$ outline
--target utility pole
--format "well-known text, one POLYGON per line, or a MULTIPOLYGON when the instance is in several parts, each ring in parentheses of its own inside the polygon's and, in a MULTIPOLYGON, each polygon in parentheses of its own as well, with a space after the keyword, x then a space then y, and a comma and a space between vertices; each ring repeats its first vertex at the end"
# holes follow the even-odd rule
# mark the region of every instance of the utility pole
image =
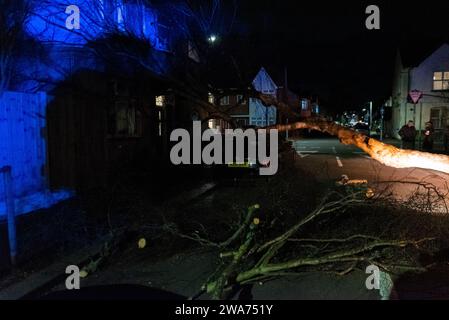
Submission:
POLYGON ((421 101, 420 103, 420 115, 418 135, 418 150, 421 150, 421 145, 422 139, 421 134, 422 130, 423 114, 423 106, 421 101))
POLYGON ((380 137, 380 141, 383 141, 384 122, 384 116, 385 110, 385 106, 382 106, 380 111, 381 115, 381 120, 380 137))
POLYGON ((373 108, 373 102, 371 101, 369 102, 370 106, 369 113, 370 111, 369 118, 370 120, 369 127, 371 133, 373 122, 372 116, 373 114, 372 110, 373 108))

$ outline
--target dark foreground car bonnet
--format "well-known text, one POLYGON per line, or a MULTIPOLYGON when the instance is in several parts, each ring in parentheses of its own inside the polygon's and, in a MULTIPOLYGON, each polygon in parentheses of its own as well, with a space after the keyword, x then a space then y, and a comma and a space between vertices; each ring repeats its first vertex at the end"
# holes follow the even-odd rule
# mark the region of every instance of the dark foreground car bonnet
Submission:
POLYGON ((78 290, 66 290, 53 292, 37 298, 34 300, 153 300, 157 301, 176 300, 187 300, 187 297, 159 289, 144 286, 136 285, 118 284, 120 285, 114 285, 94 286, 82 288, 78 290))

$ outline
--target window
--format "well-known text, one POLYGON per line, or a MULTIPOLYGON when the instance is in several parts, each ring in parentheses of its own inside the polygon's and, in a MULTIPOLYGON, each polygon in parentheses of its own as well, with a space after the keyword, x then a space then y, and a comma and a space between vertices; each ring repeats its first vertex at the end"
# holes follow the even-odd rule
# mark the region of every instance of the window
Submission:
POLYGON ((214 104, 215 102, 215 98, 213 94, 209 93, 208 96, 208 101, 210 104, 214 104))
POLYGON ((161 96, 163 95, 159 96, 156 96, 155 101, 155 105, 158 107, 164 107, 166 102, 166 100, 165 96, 161 96))
POLYGON ((235 101, 239 104, 244 104, 245 102, 245 97, 242 95, 237 95, 237 101, 235 101))
POLYGON ((160 110, 158 113, 158 136, 161 137, 162 137, 162 113, 160 110))
POLYGON ((225 96, 221 98, 220 103, 220 104, 224 106, 229 105, 229 96, 225 96))
POLYGON ((301 102, 301 108, 303 111, 307 111, 308 109, 308 104, 306 99, 302 99, 301 102))
POLYGON ((199 64, 200 60, 198 52, 194 44, 190 41, 188 43, 188 57, 199 64))
POLYGON ((247 119, 237 119, 236 122, 238 127, 245 127, 247 124, 247 119))
POLYGON ((109 135, 117 137, 136 137, 141 136, 142 132, 142 116, 140 111, 135 108, 134 104, 127 101, 121 101, 115 103, 114 107, 110 110, 108 118, 108 131, 109 135))
POLYGON ((162 15, 158 15, 157 18, 156 27, 157 25, 156 39, 155 48, 160 51, 171 52, 172 49, 171 44, 172 46, 172 38, 173 31, 171 27, 170 26, 170 19, 167 17, 162 15))
POLYGON ((430 114, 430 121, 432 122, 434 129, 443 129, 446 123, 446 108, 442 107, 443 108, 432 108, 430 114))
POLYGON ((443 72, 434 72, 433 81, 433 90, 438 91, 449 90, 449 71, 445 71, 443 72))

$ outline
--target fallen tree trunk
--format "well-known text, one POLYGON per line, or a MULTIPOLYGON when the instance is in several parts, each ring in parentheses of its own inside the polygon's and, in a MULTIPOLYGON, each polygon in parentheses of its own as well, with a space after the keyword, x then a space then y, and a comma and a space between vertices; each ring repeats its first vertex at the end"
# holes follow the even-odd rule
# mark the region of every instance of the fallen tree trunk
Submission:
POLYGON ((404 150, 358 133, 353 130, 328 121, 312 120, 313 121, 299 122, 283 125, 278 125, 267 127, 267 129, 276 129, 280 131, 307 129, 323 132, 338 137, 343 144, 349 145, 353 145, 361 149, 368 154, 375 160, 387 166, 398 168, 418 168, 435 170, 449 174, 449 156, 411 150, 404 150))

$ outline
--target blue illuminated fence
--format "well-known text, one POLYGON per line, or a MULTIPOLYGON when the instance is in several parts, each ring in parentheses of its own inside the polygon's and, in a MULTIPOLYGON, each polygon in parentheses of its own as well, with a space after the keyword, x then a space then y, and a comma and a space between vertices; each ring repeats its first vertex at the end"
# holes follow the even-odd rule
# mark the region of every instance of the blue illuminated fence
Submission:
MULTIPOLYGON (((47 171, 46 126, 46 108, 47 100, 45 92, 35 94, 16 92, 5 92, 0 98, 0 167, 11 167, 11 179, 13 187, 12 194, 14 198, 14 205, 16 214, 22 214, 43 208, 47 208, 59 201, 71 196, 71 192, 50 192, 47 185, 47 171)), ((0 219, 5 219, 7 212, 5 188, 0 187, 0 219)))
POLYGON ((11 174, 12 170, 10 166, 6 166, 4 167, 0 167, 0 175, 3 179, 0 180, 3 182, 3 190, 5 198, 5 204, 7 216, 7 222, 8 238, 10 257, 11 263, 13 266, 16 264, 17 252, 17 244, 15 214, 15 204, 13 192, 14 188, 13 189, 11 174))

